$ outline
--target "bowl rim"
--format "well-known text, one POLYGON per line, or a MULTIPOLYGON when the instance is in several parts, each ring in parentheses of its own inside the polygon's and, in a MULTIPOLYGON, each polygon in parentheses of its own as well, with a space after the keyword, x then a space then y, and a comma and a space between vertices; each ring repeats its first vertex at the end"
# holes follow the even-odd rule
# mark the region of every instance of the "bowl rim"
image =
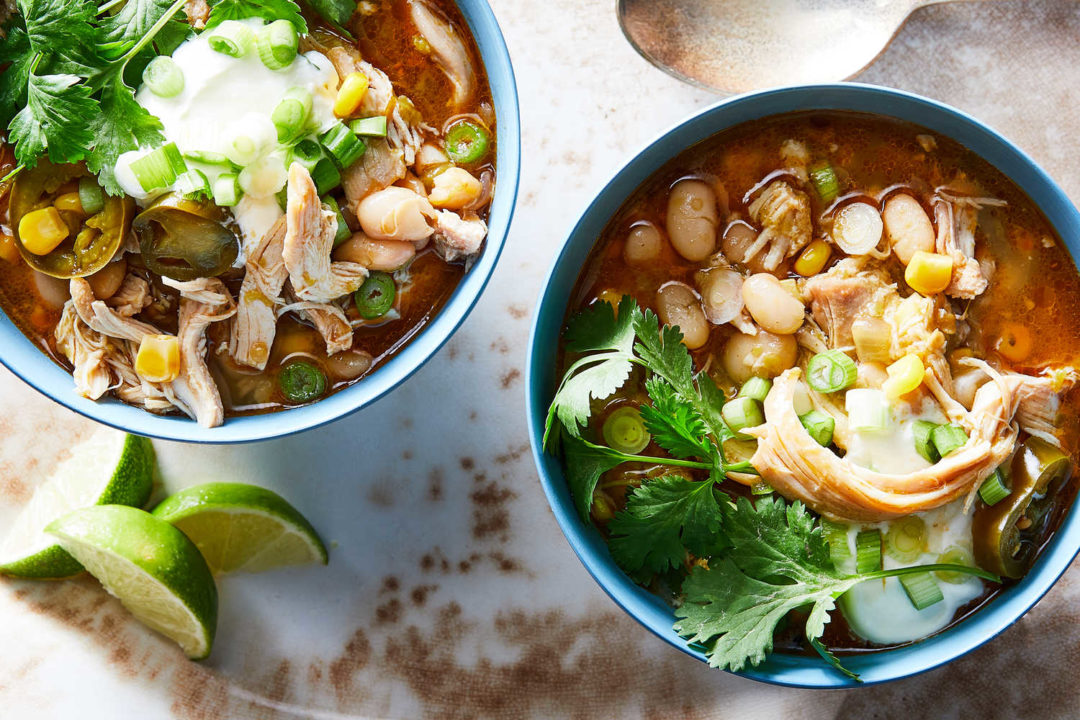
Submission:
POLYGON ((497 183, 490 212, 488 233, 482 253, 464 275, 438 315, 420 330, 410 335, 404 347, 368 377, 314 403, 277 412, 228 418, 222 426, 207 429, 184 415, 157 415, 108 397, 94 402, 76 394, 70 375, 16 327, 4 312, 0 311, 0 363, 29 386, 75 413, 120 430, 152 438, 207 444, 229 444, 274 439, 322 426, 373 404, 417 372, 445 344, 467 318, 489 282, 506 243, 516 203, 520 176, 520 114, 517 88, 510 55, 497 20, 486 0, 456 0, 477 46, 491 90, 498 128, 496 151, 497 183))
MULTIPOLYGON (((570 230, 550 267, 537 300, 529 336, 525 384, 529 435, 534 461, 544 493, 564 535, 584 567, 616 604, 657 636, 684 653, 705 662, 704 654, 689 647, 673 630, 673 610, 659 598, 633 583, 614 563, 599 532, 578 518, 559 460, 543 452, 541 442, 548 403, 556 380, 553 375, 554 355, 571 290, 596 237, 630 193, 675 155, 727 128, 766 117, 805 110, 849 110, 905 120, 954 139, 990 163, 1028 195, 1058 233, 1074 261, 1080 256, 1080 213, 1066 195, 1039 165, 1004 136, 970 115, 941 102, 893 88, 856 83, 835 83, 784 87, 732 96, 699 110, 655 136, 610 176, 570 230)), ((775 653, 760 665, 732 673, 774 685, 803 688, 838 688, 867 686, 912 676, 934 669, 984 645, 1017 621, 1046 594, 1080 551, 1080 513, 1075 499, 1060 527, 1027 575, 958 623, 932 636, 895 649, 844 658, 845 665, 862 675, 860 684, 832 670, 817 657, 775 653)))

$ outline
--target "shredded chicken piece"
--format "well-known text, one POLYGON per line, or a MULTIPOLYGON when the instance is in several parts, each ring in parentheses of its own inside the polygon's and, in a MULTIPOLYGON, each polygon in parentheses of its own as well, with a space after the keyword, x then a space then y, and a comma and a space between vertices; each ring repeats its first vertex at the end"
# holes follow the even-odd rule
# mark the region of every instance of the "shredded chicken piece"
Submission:
POLYGON ((210 7, 205 0, 187 0, 184 9, 189 23, 196 29, 201 29, 205 27, 210 13, 210 7))
POLYGON ((170 283, 181 291, 178 334, 180 346, 180 375, 171 383, 174 392, 198 422, 205 427, 216 427, 224 422, 224 410, 219 391, 206 363, 207 342, 205 332, 211 323, 223 321, 236 314, 236 305, 230 293, 221 281, 216 278, 201 278, 187 283, 170 283))
POLYGON ((866 314, 873 317, 880 317, 887 304, 886 297, 896 294, 889 275, 865 257, 843 259, 826 272, 807 279, 803 285, 803 295, 809 300, 813 318, 825 333, 832 347, 844 347, 853 345, 852 324, 860 315, 866 314))
POLYGON ((289 170, 286 227, 282 255, 295 294, 301 300, 324 303, 353 292, 360 287, 367 275, 367 270, 360 264, 348 262, 331 262, 330 256, 336 231, 336 218, 332 211, 324 210, 320 202, 315 185, 307 169, 295 162, 289 170))
POLYGON ((794 255, 810 242, 812 234, 809 199, 805 193, 795 189, 785 180, 775 180, 767 186, 748 208, 751 218, 763 228, 755 241, 745 252, 741 262, 745 263, 758 255, 767 245, 771 245, 762 262, 764 268, 774 271, 785 258, 794 255))
POLYGON ((464 43, 450 23, 422 0, 409 0, 410 16, 417 29, 432 48, 432 57, 454 86, 453 105, 459 111, 469 104, 476 92, 476 75, 464 43))
POLYGON ((435 220, 435 248, 448 263, 462 257, 471 257, 479 251, 487 232, 487 225, 474 213, 467 212, 462 216, 448 210, 442 210, 437 213, 435 220))
POLYGON ((953 260, 952 280, 944 292, 949 296, 970 299, 976 297, 986 290, 988 281, 979 262, 975 258, 975 243, 974 230, 979 206, 968 203, 955 203, 942 197, 940 193, 933 203, 937 227, 936 252, 950 256, 953 260))
POLYGON ((342 172, 342 182, 348 202, 355 209, 364 198, 395 183, 406 176, 407 169, 401 152, 392 149, 387 140, 380 139, 370 142, 361 159, 342 172))
POLYGON ((81 396, 97 401, 115 383, 105 356, 112 350, 111 342, 105 336, 92 330, 80 318, 71 299, 65 303, 58 325, 53 332, 58 348, 72 364, 76 390, 81 396))
POLYGON ((1017 430, 1011 423, 1019 400, 1017 378, 1001 377, 980 389, 971 413, 965 412, 962 419, 970 438, 964 446, 929 468, 903 475, 880 473, 860 467, 820 445, 808 434, 795 413, 793 399, 801 371, 796 368, 787 371, 777 378, 764 404, 766 423, 746 432, 758 438, 758 447, 751 461, 764 481, 789 500, 799 499, 816 511, 831 518, 852 522, 876 522, 938 507, 967 494, 969 504, 974 490, 1010 455, 1017 437, 1017 430))
POLYGON ((352 327, 342 309, 337 304, 296 301, 283 306, 279 311, 280 313, 293 312, 312 324, 322 337, 326 346, 327 355, 333 355, 351 349, 354 338, 352 327))
POLYGON ((152 325, 123 315, 107 306, 105 302, 96 299, 88 282, 82 278, 71 278, 69 285, 72 303, 81 320, 94 331, 109 337, 140 343, 146 335, 161 334, 161 331, 152 325))
POLYGON ((282 303, 281 294, 288 272, 282 257, 287 221, 282 216, 246 254, 245 265, 246 271, 239 293, 237 314, 231 328, 229 352, 237 362, 261 370, 265 368, 275 336, 278 316, 274 308, 282 303))
POLYGON ((142 277, 134 273, 128 273, 120 287, 105 303, 119 314, 126 317, 131 317, 137 314, 150 305, 153 300, 149 283, 142 277))
MULTIPOLYGON (((1061 395, 1071 389, 1080 379, 1080 373, 1074 367, 1063 367, 1036 376, 1009 372, 1000 374, 1017 383, 1017 409, 1015 417, 1020 429, 1060 448, 1060 441, 1056 434, 1060 424, 1061 395)), ((972 371, 993 380, 998 372, 984 361, 970 357, 960 360, 958 364, 972 368, 972 371)))

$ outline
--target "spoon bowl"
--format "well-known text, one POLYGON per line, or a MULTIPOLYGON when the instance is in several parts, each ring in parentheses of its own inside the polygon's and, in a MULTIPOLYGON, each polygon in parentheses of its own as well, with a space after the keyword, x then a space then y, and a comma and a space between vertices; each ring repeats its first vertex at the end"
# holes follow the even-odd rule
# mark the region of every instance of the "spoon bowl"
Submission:
POLYGON ((950 0, 618 0, 617 11, 621 28, 634 49, 659 68, 686 82, 725 93, 740 93, 772 86, 840 81, 857 75, 880 55, 908 17, 917 8, 950 0))

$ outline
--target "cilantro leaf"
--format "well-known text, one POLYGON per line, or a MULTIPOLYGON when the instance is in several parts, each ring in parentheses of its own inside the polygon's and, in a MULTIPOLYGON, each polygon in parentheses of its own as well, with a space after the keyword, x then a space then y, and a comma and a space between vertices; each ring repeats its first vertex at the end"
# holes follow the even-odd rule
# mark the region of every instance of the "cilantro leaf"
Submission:
POLYGON ((653 376, 644 383, 653 405, 642 405, 639 409, 643 421, 654 441, 676 458, 709 457, 709 446, 705 438, 705 426, 700 416, 692 405, 680 398, 668 382, 657 376, 653 376))
POLYGON ((804 634, 811 643, 821 637, 837 598, 853 586, 865 580, 952 568, 995 582, 999 578, 980 569, 961 565, 926 565, 848 575, 834 569, 820 528, 799 501, 788 505, 780 497, 759 499, 756 507, 743 497, 735 505, 723 505, 722 518, 724 533, 730 544, 721 558, 710 560, 709 568, 694 568, 683 586, 684 602, 676 611, 675 630, 687 640, 705 645, 710 665, 737 671, 749 664, 758 666, 772 649, 775 627, 793 609, 810 606, 804 634))
POLYGON ((632 573, 645 568, 657 574, 682 564, 688 551, 699 556, 710 555, 722 546, 721 511, 713 481, 696 482, 677 475, 670 475, 653 480, 637 488, 628 498, 626 509, 617 513, 608 526, 612 536, 609 543, 613 557, 620 566, 632 573))
POLYGON ((859 683, 863 682, 860 676, 842 665, 837 657, 818 639, 814 638, 809 641, 810 646, 822 657, 822 659, 840 673, 859 683))
POLYGON ((608 397, 626 382, 633 366, 634 325, 640 311, 632 298, 626 295, 619 304, 618 317, 609 303, 599 302, 572 318, 565 333, 567 352, 592 353, 581 358, 568 369, 550 407, 545 428, 544 443, 548 448, 556 418, 571 435, 578 436, 591 414, 591 400, 608 397))
POLYGON ((58 164, 78 161, 84 158, 86 148, 94 137, 89 127, 96 111, 96 105, 90 97, 90 88, 79 83, 80 78, 74 75, 50 75, 38 76, 31 73, 28 80, 26 105, 11 121, 9 138, 15 145, 15 154, 20 163, 28 167, 35 166, 40 155, 47 151, 51 161, 58 164))
POLYGON ((122 153, 136 149, 140 146, 156 146, 164 140, 163 127, 160 121, 135 101, 132 91, 121 79, 122 68, 117 68, 101 90, 100 111, 93 120, 93 152, 87 157, 87 167, 98 176, 99 181, 109 195, 120 195, 124 192, 115 178, 114 169, 117 159, 122 153))
POLYGON ((219 0, 215 1, 210 2, 212 9, 206 24, 206 29, 210 29, 220 24, 226 20, 240 20, 250 18, 259 18, 269 21, 284 19, 292 23, 298 32, 302 34, 308 31, 306 22, 302 16, 298 5, 291 0, 219 0))
POLYGON ((708 375, 700 374, 695 385, 692 360, 688 351, 681 341, 683 336, 677 327, 660 325, 658 317, 650 309, 634 319, 637 339, 635 346, 636 353, 652 372, 668 381, 680 398, 695 410, 716 442, 717 453, 723 460, 722 443, 734 435, 721 417, 721 408, 725 399, 723 394, 708 375))
POLYGON ((28 38, 29 45, 35 55, 40 55, 42 60, 37 69, 44 74, 71 74, 86 77, 99 63, 96 47, 97 31, 92 24, 96 13, 96 4, 76 0, 19 0, 18 4, 28 38))
POLYGON ((25 103, 30 70, 35 58, 30 48, 28 36, 24 28, 16 23, 14 23, 7 28, 7 36, 0 44, 0 64, 10 63, 0 75, 0 124, 6 126, 25 103))
POLYGON ((108 58, 114 60, 121 58, 154 29, 155 25, 174 7, 174 0, 127 0, 120 11, 114 15, 105 17, 101 22, 102 40, 100 46, 102 53, 108 58))
POLYGON ((625 457, 609 449, 594 445, 566 432, 563 441, 563 450, 567 472, 567 479, 575 505, 582 520, 588 524, 595 489, 601 475, 625 461, 625 457))

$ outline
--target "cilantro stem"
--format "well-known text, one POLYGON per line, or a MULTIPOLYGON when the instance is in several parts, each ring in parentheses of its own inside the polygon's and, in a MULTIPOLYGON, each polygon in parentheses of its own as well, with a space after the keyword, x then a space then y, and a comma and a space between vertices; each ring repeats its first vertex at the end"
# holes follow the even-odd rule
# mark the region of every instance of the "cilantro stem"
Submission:
POLYGON ((2 178, 0 178, 0 184, 6 183, 10 180, 14 179, 15 176, 23 170, 25 169, 25 165, 21 164, 14 168, 6 175, 2 178))
POLYGON ((186 0, 176 0, 173 4, 158 20, 140 40, 126 53, 119 59, 118 63, 120 67, 125 67, 132 57, 136 55, 148 44, 153 40, 156 35, 173 17, 185 4, 186 0))
POLYGON ((875 571, 858 575, 860 581, 883 578, 896 577, 903 575, 927 572, 954 572, 972 575, 991 582, 1001 583, 1001 578, 997 575, 976 567, 958 564, 938 563, 875 571))
POLYGON ((119 5, 123 4, 127 0, 111 0, 111 1, 99 6, 96 14, 99 15, 110 11, 119 5))
POLYGON ((581 442, 591 449, 599 451, 614 459, 618 459, 623 462, 638 462, 667 465, 707 470, 713 469, 714 465, 709 463, 665 457, 630 454, 620 452, 609 447, 595 444, 580 437, 581 442))

